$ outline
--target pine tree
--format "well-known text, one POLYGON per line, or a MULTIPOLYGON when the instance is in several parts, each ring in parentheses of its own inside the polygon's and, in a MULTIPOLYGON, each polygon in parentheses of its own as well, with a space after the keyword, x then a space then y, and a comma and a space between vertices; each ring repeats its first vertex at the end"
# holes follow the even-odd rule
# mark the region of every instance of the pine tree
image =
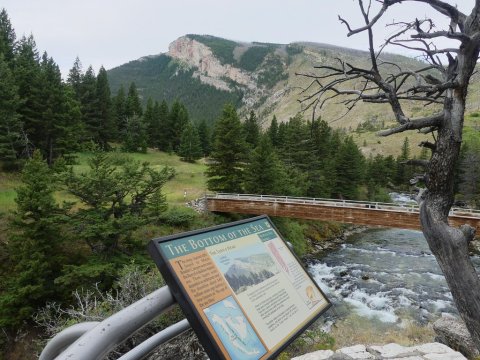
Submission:
POLYGON ((207 183, 209 190, 224 192, 242 192, 243 172, 244 166, 247 155, 247 146, 242 129, 242 125, 236 112, 235 107, 231 104, 227 104, 223 109, 222 114, 215 127, 215 139, 211 156, 212 161, 209 165, 206 173, 208 178, 207 183))
POLYGON ((258 144, 259 139, 260 135, 260 126, 259 126, 257 118, 253 110, 252 110, 244 123, 243 129, 244 128, 246 142, 253 148, 255 148, 258 144))
POLYGON ((97 144, 100 144, 100 135, 101 123, 99 107, 99 100, 97 96, 97 79, 93 69, 90 65, 82 78, 80 99, 83 121, 85 128, 87 139, 97 144))
POLYGON ((304 121, 303 117, 301 115, 297 115, 289 120, 289 121, 286 125, 284 139, 280 146, 280 155, 287 167, 296 167, 302 171, 306 171, 311 161, 313 155, 311 151, 311 139, 308 128, 304 121))
POLYGON ((280 165, 278 157, 276 155, 269 136, 261 136, 260 140, 258 145, 252 153, 250 157, 250 161, 245 170, 245 181, 244 185, 246 193, 261 194, 278 194, 281 187, 282 176, 280 174, 280 165))
POLYGON ((209 156, 209 155, 211 151, 211 132, 205 120, 202 120, 198 125, 197 127, 201 145, 202 151, 203 156, 209 156))
POLYGON ((126 123, 126 127, 123 136, 123 150, 129 152, 136 152, 147 153, 147 147, 148 137, 146 131, 146 126, 143 120, 140 116, 135 115, 129 118, 128 116, 126 123))
POLYGON ((156 147, 156 143, 158 139, 159 128, 158 117, 159 106, 158 101, 154 103, 150 97, 147 102, 146 108, 143 117, 143 121, 146 127, 147 131, 147 136, 148 140, 147 142, 149 147, 156 147))
POLYGON ((9 18, 7 13, 4 8, 0 13, 0 55, 3 55, 4 60, 12 70, 14 65, 15 45, 16 35, 9 18))
POLYGON ((271 142, 274 147, 277 147, 278 145, 278 130, 279 132, 278 126, 278 122, 276 116, 274 115, 271 122, 270 126, 267 132, 270 138, 271 142))
POLYGON ((66 84, 63 85, 64 107, 64 124, 63 135, 57 139, 57 146, 62 157, 68 162, 74 160, 74 156, 73 152, 80 150, 80 144, 83 139, 85 139, 85 129, 82 120, 81 106, 80 102, 77 98, 72 87, 66 84))
POLYGON ((4 59, 2 54, 0 54, 0 160, 2 161, 4 169, 15 169, 17 160, 21 153, 21 142, 20 142, 22 127, 17 111, 20 105, 20 99, 17 94, 18 89, 15 85, 13 75, 10 69, 4 59))
POLYGON ((180 143, 180 140, 183 130, 189 121, 189 117, 188 112, 186 108, 183 104, 176 100, 172 105, 170 109, 168 125, 169 137, 170 144, 173 151, 178 151, 180 143))
POLYGON ((14 76, 16 84, 18 88, 18 94, 21 100, 18 110, 20 120, 23 125, 23 131, 21 136, 22 148, 22 155, 29 158, 33 152, 36 135, 40 134, 41 122, 38 115, 43 109, 41 96, 43 88, 41 81, 39 58, 34 39, 31 35, 29 38, 23 37, 18 44, 15 60, 14 76))
POLYGON ((139 116, 143 116, 143 112, 139 95, 137 89, 137 88, 134 82, 132 82, 129 87, 128 94, 126 100, 125 114, 127 117, 131 117, 135 115, 139 116))
POLYGON ((170 138, 170 132, 168 127, 169 125, 169 110, 168 105, 164 99, 155 112, 158 119, 158 133, 156 141, 156 146, 159 150, 164 151, 171 151, 170 138))
POLYGON ((354 199, 358 199, 358 191, 359 185, 363 182, 364 172, 364 157, 350 135, 344 141, 340 147, 336 161, 336 169, 338 174, 336 186, 334 191, 339 198, 354 199))
POLYGON ((41 156, 40 152, 36 151, 24 167, 22 174, 22 184, 17 190, 17 210, 11 223, 12 232, 8 244, 9 261, 11 261, 10 271, 3 277, 3 290, 0 296, 0 326, 14 326, 29 318, 37 308, 44 305, 46 301, 53 301, 59 297, 54 281, 60 272, 65 261, 62 257, 63 252, 61 248, 62 240, 61 221, 65 212, 57 206, 54 200, 55 181, 48 166, 41 156))
POLYGON ((308 184, 307 195, 313 197, 330 197, 336 182, 335 155, 337 148, 332 147, 332 130, 326 122, 322 120, 317 120, 310 124, 310 138, 311 153, 313 156, 309 157, 309 163, 307 167, 308 184))
POLYGON ((73 66, 70 70, 68 75, 67 82, 72 88, 73 89, 75 94, 78 101, 82 100, 81 99, 83 76, 82 65, 80 60, 78 56, 77 56, 74 62, 73 66))
POLYGON ((126 125, 126 120, 127 116, 126 111, 126 99, 125 90, 122 84, 113 100, 113 107, 115 127, 117 132, 116 136, 116 140, 120 140, 121 135, 124 133, 126 125))
POLYGON ((194 162, 202 157, 202 150, 198 132, 195 126, 189 122, 185 127, 181 137, 181 139, 178 153, 181 157, 183 161, 194 162))
POLYGON ((40 95, 41 101, 41 111, 38 115, 39 123, 36 129, 39 132, 32 135, 32 140, 37 148, 41 150, 47 160, 48 164, 53 164, 54 160, 58 157, 76 149, 78 136, 72 131, 72 127, 76 128, 77 124, 72 117, 71 101, 67 98, 72 93, 68 93, 66 85, 62 82, 60 70, 58 66, 45 52, 40 65, 40 77, 43 89, 40 95))
POLYGON ((464 144, 462 147, 462 157, 459 166, 459 192, 466 201, 469 202, 470 206, 477 207, 480 203, 480 141, 476 140, 464 144))
POLYGON ((406 187, 413 174, 412 168, 404 163, 406 161, 410 159, 410 149, 409 140, 406 136, 402 145, 400 157, 397 157, 397 167, 396 184, 401 186, 406 187))
POLYGON ((141 225, 148 221, 148 217, 142 216, 149 206, 158 209, 165 206, 159 203, 161 196, 161 190, 166 181, 171 178, 173 173, 171 168, 164 168, 160 170, 154 170, 148 164, 135 161, 127 157, 120 160, 113 157, 108 153, 96 151, 88 161, 89 171, 79 174, 71 171, 66 178, 65 184, 68 192, 74 196, 82 204, 74 215, 72 221, 73 228, 82 229, 78 234, 79 238, 85 242, 95 255, 111 256, 135 246, 132 239, 132 233, 141 225))
POLYGON ((278 126, 277 138, 275 147, 280 148, 281 148, 285 140, 286 134, 286 126, 285 122, 281 122, 278 126))
POLYGON ((109 149, 108 141, 113 140, 116 134, 116 130, 115 123, 113 118, 112 103, 110 89, 107 72, 103 66, 101 66, 96 81, 96 95, 98 103, 99 126, 98 133, 98 142, 102 149, 109 149))

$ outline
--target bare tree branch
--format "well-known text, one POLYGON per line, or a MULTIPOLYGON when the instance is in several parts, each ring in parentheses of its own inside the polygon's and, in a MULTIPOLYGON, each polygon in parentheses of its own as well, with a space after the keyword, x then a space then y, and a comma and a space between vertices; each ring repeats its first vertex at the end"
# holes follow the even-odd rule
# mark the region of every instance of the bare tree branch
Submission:
POLYGON ((403 161, 400 163, 407 165, 416 166, 420 166, 426 168, 428 167, 430 161, 418 159, 408 159, 410 160, 403 161))
POLYGON ((470 37, 462 33, 446 31, 436 31, 438 32, 427 33, 423 32, 418 34, 411 35, 412 40, 413 39, 431 39, 441 37, 445 37, 451 39, 457 40, 462 42, 466 42, 471 40, 470 37))
POLYGON ((436 144, 432 143, 428 141, 422 141, 419 145, 419 146, 427 148, 433 151, 437 150, 436 149, 436 144))
POLYGON ((378 132, 377 135, 382 136, 388 136, 394 134, 403 132, 409 130, 418 130, 438 126, 444 117, 443 113, 432 116, 410 120, 399 126, 398 127, 378 132))
POLYGON ((378 13, 378 14, 373 17, 371 21, 364 26, 357 29, 352 29, 347 21, 344 19, 339 15, 338 18, 341 23, 345 24, 349 32, 348 32, 347 36, 351 36, 358 33, 362 32, 368 29, 373 27, 373 26, 382 16, 388 8, 390 6, 389 1, 385 1, 381 9, 378 13))

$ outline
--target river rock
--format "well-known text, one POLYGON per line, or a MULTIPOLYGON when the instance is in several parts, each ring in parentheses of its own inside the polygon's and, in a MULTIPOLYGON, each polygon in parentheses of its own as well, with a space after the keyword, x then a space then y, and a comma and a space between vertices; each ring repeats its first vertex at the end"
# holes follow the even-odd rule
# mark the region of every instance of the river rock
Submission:
POLYGON ((469 243, 469 249, 471 254, 480 255, 480 239, 477 238, 475 239, 469 243))
POLYGON ((343 359, 375 359, 375 356, 368 352, 365 345, 357 345, 353 346, 340 349, 336 351, 336 355, 341 355, 334 358, 343 359))
POLYGON ((445 315, 433 324, 433 329, 436 334, 435 340, 450 347, 459 351, 469 358, 474 358, 480 355, 480 353, 475 346, 467 329, 464 323, 458 319, 447 315, 445 315))
POLYGON ((357 345, 340 349, 333 353, 331 350, 319 351, 293 358, 292 360, 346 360, 369 359, 382 360, 380 359, 397 360, 466 360, 466 358, 460 353, 443 344, 437 343, 431 343, 410 347, 406 347, 392 343, 381 346, 373 346, 357 345))
POLYGON ((418 353, 413 352, 411 348, 405 347, 395 343, 391 343, 383 346, 372 346, 368 348, 369 352, 374 354, 378 357, 385 359, 390 359, 399 358, 407 356, 414 356, 418 353))
POLYGON ((317 351, 294 358, 292 360, 296 359, 307 360, 323 360, 330 359, 333 354, 334 356, 334 352, 331 350, 319 350, 321 351, 317 351))
POLYGON ((200 198, 188 202, 187 201, 186 206, 191 208, 197 212, 198 213, 203 214, 207 212, 207 202, 206 198, 200 198))

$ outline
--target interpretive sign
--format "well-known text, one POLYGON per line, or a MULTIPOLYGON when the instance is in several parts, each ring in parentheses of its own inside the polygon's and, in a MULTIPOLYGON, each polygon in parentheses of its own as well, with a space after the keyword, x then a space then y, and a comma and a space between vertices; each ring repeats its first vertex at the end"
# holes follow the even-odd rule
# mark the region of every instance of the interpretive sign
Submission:
POLYGON ((211 359, 235 359, 248 360, 269 359, 275 356, 322 314, 331 304, 286 244, 268 217, 262 216, 246 220, 197 231, 152 240, 149 245, 149 251, 165 280, 211 359))

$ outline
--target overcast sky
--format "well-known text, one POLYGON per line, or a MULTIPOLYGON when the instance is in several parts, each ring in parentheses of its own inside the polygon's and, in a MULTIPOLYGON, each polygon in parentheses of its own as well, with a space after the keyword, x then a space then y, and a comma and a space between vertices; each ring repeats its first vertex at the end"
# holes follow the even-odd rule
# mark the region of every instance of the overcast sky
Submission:
MULTIPOLYGON (((33 34, 40 52, 47 51, 59 65, 65 76, 78 55, 84 68, 91 64, 97 72, 101 65, 109 69, 140 57, 168 51, 169 43, 187 33, 208 34, 235 40, 286 43, 297 41, 307 41, 327 43, 365 50, 365 36, 359 35, 347 39, 345 27, 338 22, 338 15, 350 20, 353 25, 362 25, 356 0, 168 0, 81 0, 1 0, 0 6, 6 9, 18 37, 33 34)), ((422 18, 435 12, 423 4, 404 4, 389 11, 385 18, 388 22, 415 17, 422 18)), ((460 9, 468 13, 474 5, 474 0, 448 0, 453 4, 457 4, 460 9)), ((380 40, 393 29, 381 27, 386 32, 378 36, 380 40)))

